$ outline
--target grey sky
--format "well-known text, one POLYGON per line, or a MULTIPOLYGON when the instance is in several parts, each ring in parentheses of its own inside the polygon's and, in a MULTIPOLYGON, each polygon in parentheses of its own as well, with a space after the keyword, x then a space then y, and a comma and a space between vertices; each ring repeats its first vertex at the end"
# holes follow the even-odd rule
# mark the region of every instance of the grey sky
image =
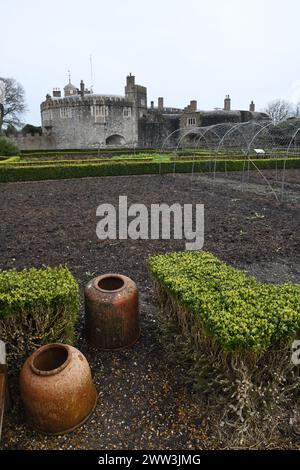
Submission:
POLYGON ((86 0, 52 0, 48 2, 40 0, 0 0, 1 41, 0 58, 0 76, 16 78, 25 87, 28 109, 24 121, 40 125, 39 105, 47 92, 51 92, 53 87, 63 87, 67 82, 67 69, 71 70, 72 82, 78 86, 81 78, 90 87, 90 53, 93 57, 94 91, 100 93, 122 94, 126 75, 130 72, 136 76, 137 83, 148 87, 148 101, 164 95, 166 105, 183 107, 192 99, 197 99, 199 109, 209 109, 222 106, 225 94, 231 94, 233 109, 247 109, 252 98, 260 110, 269 101, 278 97, 292 101, 300 101, 300 65, 299 56, 300 34, 299 30, 300 0, 86 0))

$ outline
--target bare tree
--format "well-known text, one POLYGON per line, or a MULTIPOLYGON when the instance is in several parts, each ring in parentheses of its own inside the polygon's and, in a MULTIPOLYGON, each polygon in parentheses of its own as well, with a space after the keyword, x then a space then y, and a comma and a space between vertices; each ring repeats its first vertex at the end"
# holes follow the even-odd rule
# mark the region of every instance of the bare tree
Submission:
POLYGON ((295 108, 294 113, 293 113, 295 117, 300 117, 300 102, 298 102, 295 106, 295 108))
POLYGON ((278 99, 268 103, 268 104, 264 111, 270 116, 274 124, 276 124, 285 120, 292 114, 292 108, 291 104, 287 101, 279 99, 278 99))
POLYGON ((0 82, 2 85, 2 103, 0 117, 0 133, 3 126, 12 125, 18 127, 22 126, 21 117, 26 110, 25 97, 25 93, 24 89, 20 83, 15 80, 11 78, 4 78, 0 77, 0 82))

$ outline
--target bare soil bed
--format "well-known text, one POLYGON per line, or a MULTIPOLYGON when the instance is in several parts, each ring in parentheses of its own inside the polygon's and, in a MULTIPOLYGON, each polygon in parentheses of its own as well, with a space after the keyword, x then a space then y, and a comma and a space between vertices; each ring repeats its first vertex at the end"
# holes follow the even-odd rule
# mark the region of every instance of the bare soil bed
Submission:
MULTIPOLYGON (((68 435, 52 437, 40 435, 27 426, 18 395, 16 370, 11 379, 12 394, 14 405, 12 412, 5 417, 1 449, 200 449, 213 448, 217 445, 209 425, 209 414, 202 404, 201 399, 183 384, 180 372, 168 363, 162 346, 159 341, 156 306, 153 302, 151 283, 147 269, 147 258, 153 254, 184 249, 184 240, 113 240, 99 241, 96 236, 96 207, 103 202, 118 205, 119 195, 127 195, 129 204, 142 202, 148 206, 154 203, 205 203, 205 248, 236 267, 244 269, 263 281, 278 282, 300 282, 300 206, 299 197, 278 203, 273 195, 231 185, 226 182, 240 177, 235 173, 227 176, 220 184, 214 184, 206 177, 198 177, 192 182, 188 175, 180 175, 111 177, 0 184, 1 216, 0 237, 0 269, 67 264, 79 283, 82 293, 84 285, 95 275, 108 272, 124 273, 134 279, 140 289, 142 334, 139 341, 133 348, 120 352, 98 352, 87 347, 83 336, 84 310, 82 305, 77 326, 78 334, 77 346, 86 356, 90 364, 99 395, 95 413, 83 427, 68 435)), ((282 433, 282 442, 273 444, 286 448, 299 448, 299 438, 289 428, 288 423, 282 433)), ((286 180, 299 196, 300 170, 288 170, 286 180)), ((251 172, 252 181, 259 186, 266 184, 256 172, 251 172)), ((267 177, 272 178, 273 173, 264 172, 267 177)))

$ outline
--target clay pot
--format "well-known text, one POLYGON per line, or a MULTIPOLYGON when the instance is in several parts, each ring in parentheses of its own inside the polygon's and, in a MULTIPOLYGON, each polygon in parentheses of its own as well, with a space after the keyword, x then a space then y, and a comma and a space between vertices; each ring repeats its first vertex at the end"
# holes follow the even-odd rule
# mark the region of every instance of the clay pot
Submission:
POLYGON ((118 274, 106 274, 92 279, 87 285, 85 289, 85 309, 86 335, 88 343, 92 346, 104 350, 110 350, 121 349, 133 345, 140 336, 139 319, 138 291, 135 283, 128 277, 118 274))
POLYGON ((55 343, 43 346, 33 353, 26 361, 22 368, 20 375, 20 392, 28 419, 31 425, 38 430, 47 434, 60 434, 70 432, 84 423, 93 411, 97 400, 97 393, 92 381, 90 368, 86 359, 80 351, 69 345, 55 343))

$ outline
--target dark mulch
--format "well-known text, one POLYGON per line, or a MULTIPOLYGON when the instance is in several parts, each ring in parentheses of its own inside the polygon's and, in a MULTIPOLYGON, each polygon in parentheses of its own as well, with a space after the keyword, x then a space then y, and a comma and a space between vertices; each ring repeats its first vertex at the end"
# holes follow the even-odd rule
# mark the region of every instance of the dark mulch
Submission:
MULTIPOLYGON (((79 338, 77 344, 89 360, 99 395, 96 411, 86 425, 69 435, 54 437, 46 437, 31 430, 26 426, 14 379, 13 382, 14 409, 5 419, 1 447, 12 449, 110 449, 178 449, 195 448, 202 449, 214 447, 214 438, 210 433, 206 410, 199 399, 183 385, 180 376, 167 361, 159 339, 156 310, 152 297, 151 283, 147 269, 147 259, 151 254, 184 249, 184 242, 179 240, 164 241, 98 240, 96 236, 96 207, 105 202, 118 205, 118 195, 128 195, 128 204, 135 203, 201 203, 205 204, 205 249, 236 266, 245 269, 262 280, 274 282, 300 282, 299 202, 295 199, 278 204, 272 195, 256 193, 252 188, 234 189, 226 184, 214 184, 206 178, 199 179, 191 185, 191 179, 186 175, 166 176, 115 177, 1 184, 0 231, 0 269, 48 265, 67 264, 80 284, 81 291, 90 278, 100 273, 119 272, 134 278, 140 290, 142 333, 139 341, 132 349, 115 353, 99 352, 88 349, 82 334, 84 313, 82 306, 78 323, 79 338)), ((299 191, 300 171, 287 172, 286 178, 294 188, 294 192, 299 191)), ((293 437, 286 436, 286 446, 294 446, 293 437)), ((254 178, 259 184, 264 181, 254 178)))

